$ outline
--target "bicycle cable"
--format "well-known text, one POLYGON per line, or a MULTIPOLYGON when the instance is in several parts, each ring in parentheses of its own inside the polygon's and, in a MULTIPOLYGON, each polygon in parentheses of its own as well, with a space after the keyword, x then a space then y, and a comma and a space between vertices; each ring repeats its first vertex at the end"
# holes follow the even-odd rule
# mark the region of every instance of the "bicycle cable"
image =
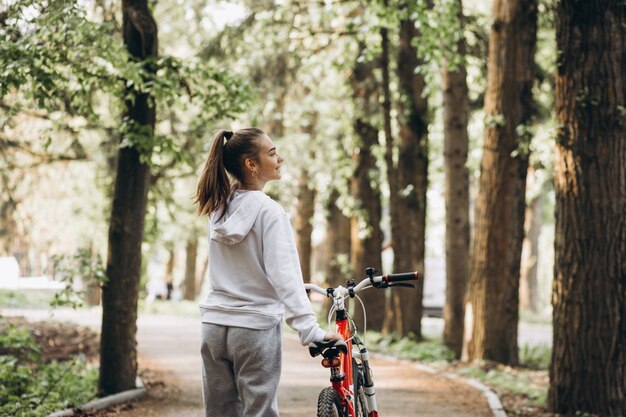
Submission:
MULTIPOLYGON (((355 295, 356 299, 358 299, 358 300, 361 305, 363 313, 363 326, 364 324, 363 330, 363 334, 365 334, 367 329, 367 319, 366 310, 364 306, 364 304, 360 297, 357 295, 355 295)), ((358 334, 358 330, 355 325, 355 335, 358 334)))

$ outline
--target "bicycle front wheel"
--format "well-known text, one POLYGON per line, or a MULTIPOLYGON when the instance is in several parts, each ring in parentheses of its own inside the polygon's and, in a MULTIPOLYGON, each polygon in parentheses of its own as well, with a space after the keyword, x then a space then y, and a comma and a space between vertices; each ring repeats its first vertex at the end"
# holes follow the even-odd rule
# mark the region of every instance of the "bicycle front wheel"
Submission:
POLYGON ((367 417, 368 414, 366 398, 364 387, 363 366, 358 364, 353 358, 353 364, 354 382, 355 380, 354 389, 354 401, 355 417, 367 417))
POLYGON ((318 400, 317 409, 317 417, 345 417, 342 411, 341 402, 339 396, 336 391, 331 388, 332 387, 328 387, 323 389, 320 393, 318 400))

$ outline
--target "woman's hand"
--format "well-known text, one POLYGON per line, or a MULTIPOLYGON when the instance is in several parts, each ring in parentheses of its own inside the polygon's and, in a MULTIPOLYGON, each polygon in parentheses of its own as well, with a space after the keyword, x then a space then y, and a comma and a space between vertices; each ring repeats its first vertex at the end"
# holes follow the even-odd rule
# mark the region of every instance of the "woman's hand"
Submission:
POLYGON ((343 340, 343 338, 340 333, 335 332, 331 332, 327 331, 324 338, 325 341, 332 340, 343 340))

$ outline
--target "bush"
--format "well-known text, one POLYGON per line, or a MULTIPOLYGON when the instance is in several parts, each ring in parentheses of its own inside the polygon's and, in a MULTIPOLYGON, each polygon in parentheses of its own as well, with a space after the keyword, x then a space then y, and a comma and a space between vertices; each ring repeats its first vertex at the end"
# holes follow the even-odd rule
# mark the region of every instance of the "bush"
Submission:
POLYGON ((531 346, 526 343, 519 351, 519 359, 522 366, 532 369, 541 370, 547 370, 550 365, 552 348, 545 345, 531 346))
POLYGON ((6 324, 0 337, 0 416, 23 417, 36 417, 45 415, 58 410, 82 404, 95 397, 97 388, 97 369, 87 364, 86 360, 79 356, 68 362, 53 362, 46 364, 38 363, 40 358, 40 351, 27 329, 10 324, 6 324))

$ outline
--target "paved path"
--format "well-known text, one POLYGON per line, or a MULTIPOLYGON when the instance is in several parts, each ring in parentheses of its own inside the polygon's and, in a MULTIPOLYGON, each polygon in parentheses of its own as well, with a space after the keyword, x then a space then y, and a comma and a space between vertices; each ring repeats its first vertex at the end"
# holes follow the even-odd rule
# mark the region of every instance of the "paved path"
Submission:
MULTIPOLYGON (((147 369, 147 378, 164 381, 165 385, 150 387, 150 396, 126 409, 117 411, 120 417, 198 417, 203 416, 200 383, 199 331, 201 327, 196 319, 178 316, 144 315, 138 320, 138 346, 140 357, 140 369, 147 369)), ((377 398, 381 416, 390 417, 442 416, 451 417, 489 417, 493 415, 482 393, 476 389, 438 375, 425 372, 403 362, 375 359, 372 363, 377 391, 377 398)), ((281 417, 302 417, 314 415, 318 394, 321 388, 328 385, 328 371, 321 367, 318 358, 311 358, 293 334, 286 334, 284 363, 279 394, 281 417)), ((98 328, 99 318, 97 310, 88 314, 60 312, 55 314, 56 319, 73 321, 98 328)), ((2 311, 6 315, 22 314, 31 319, 47 319, 47 311, 2 311)))

